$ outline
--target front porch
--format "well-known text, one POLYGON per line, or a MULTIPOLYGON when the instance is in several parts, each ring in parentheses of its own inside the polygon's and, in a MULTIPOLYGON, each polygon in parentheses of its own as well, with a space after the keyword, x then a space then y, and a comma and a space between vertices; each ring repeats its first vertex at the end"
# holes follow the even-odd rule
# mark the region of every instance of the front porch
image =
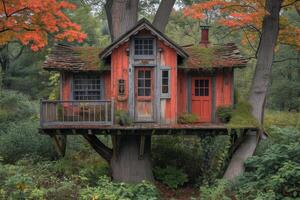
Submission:
MULTIPOLYGON (((40 121, 41 133, 52 135, 73 135, 75 134, 84 135, 88 134, 93 135, 104 135, 108 134, 113 135, 189 135, 198 135, 200 136, 228 134, 228 129, 225 124, 219 123, 205 123, 183 124, 172 124, 150 123, 132 123, 131 125, 123 126, 114 123, 114 102, 110 100, 82 101, 41 100, 40 121)), ((256 130, 256 127, 242 127, 243 131, 256 130)))

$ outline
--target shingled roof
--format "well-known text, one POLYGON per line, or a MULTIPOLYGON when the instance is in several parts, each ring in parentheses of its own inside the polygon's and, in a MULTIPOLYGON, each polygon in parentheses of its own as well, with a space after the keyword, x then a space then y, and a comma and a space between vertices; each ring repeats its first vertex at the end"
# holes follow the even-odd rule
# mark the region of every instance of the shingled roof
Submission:
POLYGON ((247 63, 247 59, 244 58, 237 47, 234 43, 227 43, 229 44, 215 45, 211 45, 206 47, 199 45, 193 45, 182 47, 189 55, 189 56, 181 66, 178 66, 178 68, 187 69, 206 69, 215 68, 238 67, 245 67, 247 63))
POLYGON ((104 65, 104 64, 99 58, 99 54, 102 50, 98 48, 94 47, 77 47, 58 44, 54 46, 54 47, 46 60, 43 65, 43 68, 48 70, 65 71, 95 71, 108 70, 109 66, 104 65))

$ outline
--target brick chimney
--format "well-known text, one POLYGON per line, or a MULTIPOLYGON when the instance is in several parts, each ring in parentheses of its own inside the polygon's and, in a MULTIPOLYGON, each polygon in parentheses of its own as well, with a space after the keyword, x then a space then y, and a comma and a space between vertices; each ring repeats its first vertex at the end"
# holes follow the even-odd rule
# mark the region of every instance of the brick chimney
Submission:
POLYGON ((201 36, 200 45, 202 45, 206 47, 208 47, 209 41, 209 26, 205 25, 201 25, 203 26, 200 26, 201 30, 201 36))

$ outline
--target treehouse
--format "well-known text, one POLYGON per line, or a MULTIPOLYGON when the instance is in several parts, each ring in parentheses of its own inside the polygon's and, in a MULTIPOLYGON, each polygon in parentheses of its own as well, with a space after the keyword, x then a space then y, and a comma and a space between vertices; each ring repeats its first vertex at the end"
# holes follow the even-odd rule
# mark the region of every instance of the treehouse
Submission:
POLYGON ((231 43, 220 45, 212 45, 208 39, 208 27, 202 27, 201 40, 198 45, 180 46, 159 31, 143 18, 135 26, 104 49, 100 49, 92 47, 76 47, 61 45, 56 45, 43 65, 44 69, 51 71, 56 71, 60 73, 60 100, 41 100, 41 129, 46 133, 54 130, 60 133, 66 131, 71 134, 89 131, 95 133, 113 133, 120 130, 132 133, 137 129, 142 133, 153 133, 153 130, 159 129, 161 133, 169 133, 173 130, 191 130, 226 129, 218 120, 216 113, 217 107, 234 105, 234 69, 245 67, 247 62, 240 53, 235 44, 231 43), (185 113, 192 113, 198 118, 193 124, 185 125, 179 125, 178 118, 185 113), (115 116, 125 114, 130 118, 131 124, 122 126, 116 123, 115 116))

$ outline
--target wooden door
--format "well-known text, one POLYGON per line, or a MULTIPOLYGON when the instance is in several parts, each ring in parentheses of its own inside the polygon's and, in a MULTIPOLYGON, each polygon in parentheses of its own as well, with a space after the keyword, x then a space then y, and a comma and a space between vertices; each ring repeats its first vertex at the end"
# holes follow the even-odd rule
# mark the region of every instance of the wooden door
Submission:
POLYGON ((138 121, 153 121, 154 119, 154 77, 153 68, 145 67, 140 67, 135 69, 135 120, 138 121))
POLYGON ((191 112, 199 116, 197 117, 199 118, 198 122, 211 122, 212 108, 212 103, 211 78, 209 77, 195 77, 193 78, 192 79, 192 95, 191 102, 192 100, 191 107, 191 112))

